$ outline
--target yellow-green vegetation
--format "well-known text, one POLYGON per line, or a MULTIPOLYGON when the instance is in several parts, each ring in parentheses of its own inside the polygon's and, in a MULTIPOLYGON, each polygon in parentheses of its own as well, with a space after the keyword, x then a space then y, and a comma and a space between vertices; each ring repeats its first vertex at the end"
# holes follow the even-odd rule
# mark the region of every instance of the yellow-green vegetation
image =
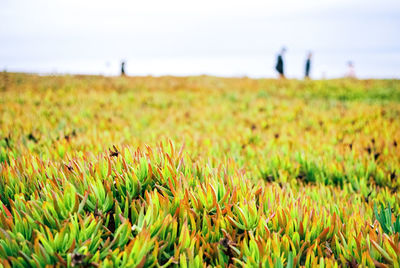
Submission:
POLYGON ((120 267, 203 267, 207 266, 270 267, 358 267, 400 267, 400 128, 400 80, 370 80, 284 81, 242 78, 188 77, 131 77, 47 76, 1 73, 0 83, 0 267, 42 267, 46 265, 120 267))

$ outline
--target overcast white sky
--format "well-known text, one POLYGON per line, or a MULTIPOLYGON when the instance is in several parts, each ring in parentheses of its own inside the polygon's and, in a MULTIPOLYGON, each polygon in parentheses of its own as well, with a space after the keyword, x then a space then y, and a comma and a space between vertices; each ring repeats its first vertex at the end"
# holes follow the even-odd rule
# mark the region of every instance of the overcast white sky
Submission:
POLYGON ((120 59, 127 59, 127 74, 134 75, 176 75, 209 74, 227 76, 273 77, 276 54, 284 44, 288 49, 285 58, 285 67, 288 77, 302 78, 307 50, 313 50, 312 76, 316 78, 342 76, 346 71, 346 61, 354 60, 357 76, 362 77, 400 77, 400 0, 295 0, 265 1, 251 0, 240 1, 228 0, 204 0, 200 1, 180 0, 112 1, 90 0, 0 0, 0 68, 12 71, 108 74, 118 74, 120 59))

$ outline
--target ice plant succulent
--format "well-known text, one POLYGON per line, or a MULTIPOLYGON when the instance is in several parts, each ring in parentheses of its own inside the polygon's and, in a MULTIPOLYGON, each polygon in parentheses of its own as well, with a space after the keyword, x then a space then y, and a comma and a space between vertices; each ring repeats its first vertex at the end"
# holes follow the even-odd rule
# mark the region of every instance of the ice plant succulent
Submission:
POLYGON ((48 77, 20 74, 8 74, 8 86, 0 95, 0 265, 4 267, 43 267, 50 265, 69 267, 95 266, 104 267, 316 267, 400 267, 400 197, 398 193, 400 160, 400 82, 393 80, 274 81, 265 79, 198 77, 142 77, 128 78, 56 76, 48 77))

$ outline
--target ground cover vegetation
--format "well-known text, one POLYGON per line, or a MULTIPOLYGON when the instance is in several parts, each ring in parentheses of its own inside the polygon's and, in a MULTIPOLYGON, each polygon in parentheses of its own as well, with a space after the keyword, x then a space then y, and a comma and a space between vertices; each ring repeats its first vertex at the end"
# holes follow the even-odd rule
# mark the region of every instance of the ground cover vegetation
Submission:
POLYGON ((119 77, 84 76, 43 76, 3 72, 0 78, 0 267, 43 267, 47 265, 78 267, 202 267, 206 266, 271 267, 400 267, 400 82, 395 80, 350 80, 344 79, 317 81, 277 80, 240 78, 192 77, 119 77))

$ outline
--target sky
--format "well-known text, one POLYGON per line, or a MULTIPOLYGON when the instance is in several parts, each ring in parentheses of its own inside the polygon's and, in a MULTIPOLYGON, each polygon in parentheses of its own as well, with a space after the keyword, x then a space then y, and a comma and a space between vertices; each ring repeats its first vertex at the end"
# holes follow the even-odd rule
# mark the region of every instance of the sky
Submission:
POLYGON ((313 52, 311 75, 315 79, 340 77, 346 73, 348 60, 354 62, 356 75, 361 78, 400 78, 400 0, 296 0, 264 1, 252 0, 239 1, 231 0, 204 0, 200 1, 182 0, 111 1, 95 0, 0 0, 0 69, 9 71, 47 73, 72 73, 114 75, 119 73, 121 60, 125 60, 127 75, 198 75, 205 74, 223 76, 277 77, 274 67, 277 54, 284 45, 287 49, 285 59, 285 72, 289 78, 302 78, 304 74, 304 61, 309 50, 313 52))

